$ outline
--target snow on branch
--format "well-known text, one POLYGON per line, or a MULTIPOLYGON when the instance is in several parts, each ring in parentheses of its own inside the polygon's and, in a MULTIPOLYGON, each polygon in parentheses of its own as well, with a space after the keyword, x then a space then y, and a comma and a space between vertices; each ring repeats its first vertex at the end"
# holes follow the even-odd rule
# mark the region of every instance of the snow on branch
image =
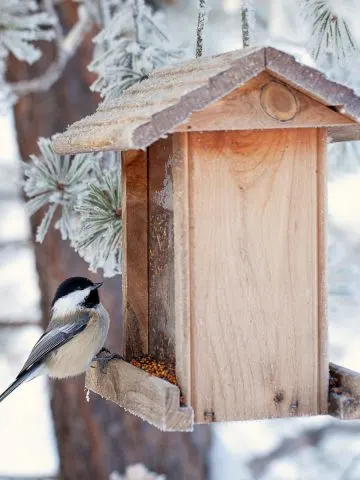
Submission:
POLYGON ((24 178, 24 191, 29 200, 26 205, 28 214, 32 215, 46 205, 48 208, 37 230, 36 239, 39 243, 43 242, 56 214, 59 218, 54 225, 60 232, 63 239, 70 239, 72 247, 90 264, 90 268, 94 271, 103 267, 105 276, 112 276, 120 272, 121 266, 121 209, 120 164, 116 154, 112 152, 104 154, 79 154, 72 157, 59 155, 53 152, 50 139, 40 138, 38 144, 41 156, 32 155, 30 163, 23 163, 24 178))
POLYGON ((41 51, 33 45, 32 41, 41 40, 53 40, 55 33, 53 27, 55 19, 46 12, 38 11, 38 6, 36 1, 32 0, 7 0, 1 3, 0 10, 0 57, 5 58, 10 51, 17 59, 26 61, 31 64, 38 60, 41 55, 41 51))
POLYGON ((98 182, 91 184, 87 192, 78 203, 75 207, 75 211, 79 214, 79 228, 76 237, 73 238, 72 245, 82 258, 89 263, 89 270, 96 272, 98 268, 103 268, 104 272, 104 276, 111 276, 121 273, 121 259, 122 255, 121 242, 122 225, 121 192, 121 184, 120 161, 117 157, 117 153, 109 153, 114 156, 113 165, 98 173, 98 182))
POLYGON ((94 39, 95 47, 94 59, 87 69, 98 74, 97 80, 92 84, 91 89, 98 92, 107 102, 116 99, 122 91, 134 84, 146 78, 152 71, 165 65, 179 60, 183 55, 183 50, 173 48, 160 21, 160 16, 145 5, 144 0, 129 0, 124 2, 114 14, 109 23, 94 39))
POLYGON ((107 25, 108 21, 111 17, 113 11, 121 4, 122 0, 73 0, 76 2, 83 5, 91 19, 93 23, 98 25, 103 26, 107 25))
POLYGON ((88 11, 84 6, 79 6, 78 11, 78 20, 68 33, 64 36, 58 21, 56 23, 56 35, 55 39, 57 48, 57 59, 49 66, 44 74, 38 77, 32 79, 11 84, 11 91, 18 97, 35 92, 47 91, 60 77, 69 59, 75 54, 81 43, 85 34, 89 29, 92 24, 88 11))
POLYGON ((349 9, 345 10, 341 2, 335 2, 332 0, 303 0, 301 4, 303 8, 303 15, 307 21, 311 22, 312 28, 309 45, 316 60, 334 52, 338 60, 343 61, 346 57, 353 56, 354 52, 358 49, 353 35, 349 26, 349 9))
POLYGON ((38 60, 41 55, 41 51, 32 42, 40 40, 51 41, 55 36, 55 29, 54 31, 55 18, 44 11, 39 11, 36 0, 7 0, 1 2, 0 7, 0 87, 1 91, 0 98, 0 105, 2 109, 6 109, 15 103, 16 97, 11 88, 7 83, 5 78, 6 70, 7 58, 10 52, 18 59, 31 64, 38 60))
POLYGON ((252 33, 255 21, 255 10, 253 4, 253 0, 243 0, 242 3, 241 10, 242 30, 242 34, 243 48, 250 47, 251 41, 252 33))
POLYGON ((87 181, 92 167, 93 157, 88 155, 76 155, 70 163, 70 156, 60 156, 53 152, 50 139, 40 138, 38 142, 41 156, 32 155, 30 163, 23 163, 23 169, 26 179, 24 183, 24 191, 29 200, 26 205, 27 212, 30 216, 37 212, 41 207, 47 205, 48 209, 37 231, 36 240, 42 244, 57 209, 61 210, 61 216, 55 227, 60 230, 63 239, 73 238, 74 224, 72 212, 79 196, 85 193, 87 181))
POLYGON ((196 43, 196 57, 201 57, 203 53, 204 33, 204 29, 208 19, 208 15, 207 0, 198 0, 198 20, 197 24, 196 43))

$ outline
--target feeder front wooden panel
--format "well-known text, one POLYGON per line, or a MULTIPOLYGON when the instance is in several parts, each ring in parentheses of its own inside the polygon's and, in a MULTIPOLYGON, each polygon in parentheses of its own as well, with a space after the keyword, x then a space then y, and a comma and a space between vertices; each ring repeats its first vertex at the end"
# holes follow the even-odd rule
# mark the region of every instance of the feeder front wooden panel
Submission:
POLYGON ((324 139, 324 133, 314 128, 243 132, 209 132, 188 134, 187 162, 189 205, 189 255, 190 367, 190 404, 195 408, 195 422, 232 420, 317 414, 326 409, 326 359, 322 353, 323 311, 319 317, 319 262, 318 243, 322 243, 318 228, 319 198, 317 169, 323 161, 322 149, 317 148, 324 139))

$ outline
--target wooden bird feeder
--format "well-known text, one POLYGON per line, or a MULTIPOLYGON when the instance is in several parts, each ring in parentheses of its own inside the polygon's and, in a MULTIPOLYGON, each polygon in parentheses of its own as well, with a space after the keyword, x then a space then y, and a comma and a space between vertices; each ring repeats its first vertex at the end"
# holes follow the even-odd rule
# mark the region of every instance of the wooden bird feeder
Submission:
POLYGON ((320 72, 296 62, 292 56, 272 48, 253 48, 195 60, 154 72, 149 78, 127 90, 114 102, 101 105, 96 113, 74 124, 64 133, 54 137, 54 151, 63 154, 109 150, 122 150, 123 206, 123 291, 124 351, 127 360, 145 354, 176 364, 176 374, 185 406, 180 406, 180 389, 123 361, 112 362, 106 375, 93 368, 86 382, 90 388, 165 430, 190 430, 193 422, 198 423, 323 414, 328 412, 329 363, 327 353, 326 291, 325 286, 326 149, 327 141, 360 140, 360 99, 348 88, 330 81, 320 72))

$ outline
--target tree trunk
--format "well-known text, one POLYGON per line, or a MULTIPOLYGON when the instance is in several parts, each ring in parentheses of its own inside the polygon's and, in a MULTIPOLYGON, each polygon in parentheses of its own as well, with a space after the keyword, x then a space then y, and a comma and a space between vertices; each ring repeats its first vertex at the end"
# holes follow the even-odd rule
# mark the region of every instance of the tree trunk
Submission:
MULTIPOLYGON (((165 474, 169 480, 192 479, 200 480, 207 478, 207 457, 210 441, 210 431, 208 426, 198 427, 193 434, 161 433, 151 426, 124 412, 114 404, 107 402, 94 394, 90 396, 90 404, 85 399, 83 376, 79 378, 53 382, 52 387, 52 406, 61 464, 61 479, 66 480, 107 480, 112 471, 124 472, 127 465, 142 462, 152 471, 165 474)), ((66 126, 95 110, 98 98, 87 89, 93 78, 86 68, 90 60, 92 46, 91 31, 77 54, 68 64, 60 80, 47 92, 28 95, 19 101, 15 109, 15 120, 21 157, 25 159, 31 154, 38 151, 36 142, 39 136, 48 137, 57 132, 65 130, 66 126)), ((68 243, 61 240, 58 231, 51 229, 42 245, 34 244, 41 294, 43 326, 48 324, 51 301, 58 284, 67 277, 75 275, 89 276, 94 279, 99 279, 99 275, 90 275, 84 262, 73 252, 68 243)), ((120 351, 122 342, 121 299, 121 277, 105 281, 101 294, 102 301, 110 314, 112 321, 107 344, 113 351, 120 351)), ((43 58, 31 67, 12 59, 10 63, 9 77, 12 82, 40 75, 54 58, 55 52, 53 46, 45 44, 43 58)), ((70 0, 58 5, 63 25, 68 29, 76 19, 76 4, 70 0)), ((33 237, 43 212, 31 219, 33 237)))

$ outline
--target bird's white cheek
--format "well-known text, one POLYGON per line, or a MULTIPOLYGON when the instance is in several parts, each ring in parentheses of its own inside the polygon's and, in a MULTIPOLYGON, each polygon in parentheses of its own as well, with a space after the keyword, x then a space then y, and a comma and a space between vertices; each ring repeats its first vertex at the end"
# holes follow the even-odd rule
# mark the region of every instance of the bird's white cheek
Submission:
POLYGON ((90 293, 90 288, 86 288, 88 289, 74 291, 64 297, 58 299, 55 303, 52 309, 52 313, 53 317, 57 317, 62 318, 70 315, 75 313, 79 309, 81 304, 84 300, 90 293))

